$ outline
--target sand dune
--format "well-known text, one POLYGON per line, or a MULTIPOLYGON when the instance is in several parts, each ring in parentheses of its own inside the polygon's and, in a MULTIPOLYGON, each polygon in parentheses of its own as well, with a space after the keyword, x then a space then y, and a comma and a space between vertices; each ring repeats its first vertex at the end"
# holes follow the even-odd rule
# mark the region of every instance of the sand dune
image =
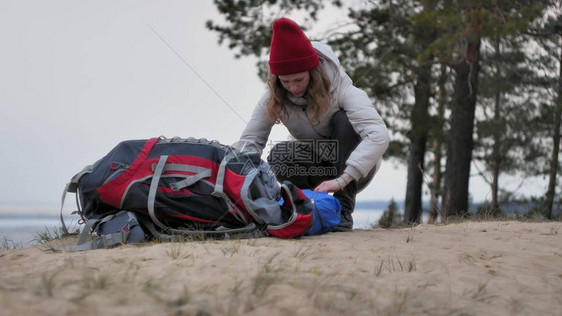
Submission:
POLYGON ((115 249, 68 253, 54 253, 43 249, 74 243, 73 238, 44 245, 0 252, 0 295, 1 313, 6 315, 143 314, 203 315, 208 314, 298 315, 350 314, 365 315, 425 314, 436 315, 503 315, 510 314, 533 315, 560 315, 562 307, 562 241, 559 223, 485 222, 467 222, 442 226, 422 225, 407 229, 385 229, 363 230, 290 240, 267 238, 258 239, 147 244, 142 246, 124 246, 115 249))

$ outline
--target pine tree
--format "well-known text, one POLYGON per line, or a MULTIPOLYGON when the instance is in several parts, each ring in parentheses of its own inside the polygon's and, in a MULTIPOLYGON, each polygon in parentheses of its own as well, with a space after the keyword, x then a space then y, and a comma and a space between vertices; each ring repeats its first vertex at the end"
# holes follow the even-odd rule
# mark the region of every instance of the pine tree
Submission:
POLYGON ((509 192, 500 188, 500 174, 512 174, 524 170, 525 162, 521 153, 527 145, 525 140, 530 139, 533 132, 532 125, 527 125, 529 115, 528 100, 521 96, 528 94, 533 73, 527 66, 527 58, 524 51, 524 42, 521 35, 516 33, 514 37, 494 38, 487 40, 483 53, 482 72, 481 80, 482 85, 477 106, 480 114, 476 119, 476 139, 474 152, 476 162, 482 162, 484 168, 477 171, 490 186, 492 199, 490 207, 495 210, 499 209, 500 192, 504 193, 504 198, 509 198, 509 192))
MULTIPOLYGON (((431 187, 434 196, 442 192, 444 216, 462 215, 468 211, 468 188, 474 143, 475 110, 478 98, 481 46, 491 38, 501 39, 520 33, 541 11, 547 1, 516 0, 488 2, 476 0, 449 1, 427 0, 417 1, 385 0, 366 4, 362 7, 348 8, 347 25, 336 25, 322 40, 331 45, 339 56, 341 63, 356 85, 375 99, 375 103, 392 133, 393 139, 386 154, 408 163, 408 177, 405 218, 408 223, 418 222, 421 216, 421 202, 423 177, 422 170, 429 169, 425 165, 428 141, 432 140, 433 164, 434 182, 431 187), (433 95, 444 93, 449 80, 435 84, 433 78, 441 78, 441 65, 445 65, 454 75, 452 99, 447 110, 448 93, 436 101, 433 95), (447 141, 447 158, 444 184, 442 191, 440 156, 444 141, 447 141), (447 128, 447 140, 442 132, 447 128)), ((275 18, 298 11, 305 16, 303 26, 305 30, 313 25, 325 3, 316 0, 282 1, 214 1, 217 7, 226 20, 226 27, 211 21, 207 23, 208 28, 219 33, 219 43, 229 41, 228 47, 236 50, 235 56, 254 55, 261 58, 259 74, 264 78, 268 69, 264 59, 271 39, 271 24, 275 18)), ((331 1, 338 7, 345 7, 340 1, 331 1)), ((499 115, 496 123, 506 122, 499 115)), ((434 208, 437 204, 436 198, 432 203, 434 208)))
POLYGON ((448 43, 457 43, 456 48, 451 50, 451 66, 455 73, 455 83, 453 99, 451 106, 450 132, 447 151, 446 188, 443 199, 443 213, 447 216, 465 216, 468 211, 470 169, 474 144, 473 136, 476 105, 479 88, 479 78, 481 54, 481 47, 483 39, 500 36, 501 37, 516 33, 521 33, 542 10, 543 4, 532 1, 512 1, 486 2, 474 0, 448 2, 444 7, 443 12, 449 33, 443 36, 451 39, 448 43))
POLYGON ((428 223, 435 223, 439 215, 440 211, 439 201, 443 191, 443 175, 442 160, 444 156, 444 149, 446 146, 446 128, 445 124, 446 120, 445 113, 448 103, 448 97, 450 93, 446 83, 450 82, 447 67, 443 64, 441 64, 439 72, 437 75, 438 79, 437 81, 436 112, 433 118, 432 130, 430 132, 430 137, 432 145, 430 150, 433 154, 432 167, 432 181, 430 187, 430 193, 429 214, 428 223))
POLYGON ((396 203, 395 203, 394 199, 391 199, 386 209, 381 217, 378 222, 378 225, 383 228, 390 228, 394 226, 395 222, 395 216, 398 208, 396 203))
MULTIPOLYGON (((420 221, 422 208, 422 193, 424 161, 431 123, 429 115, 433 58, 431 54, 427 54, 427 48, 437 35, 427 19, 434 17, 421 16, 418 11, 430 9, 434 4, 429 1, 425 3, 402 0, 398 1, 383 1, 377 5, 360 8, 349 8, 349 18, 356 28, 325 38, 340 56, 340 60, 356 85, 375 98, 377 107, 395 136, 386 156, 393 156, 408 161, 408 173, 405 221, 411 223, 420 221), (414 95, 413 104, 409 95, 414 95)), ((220 33, 220 42, 227 38, 231 41, 230 47, 241 47, 238 55, 251 54, 262 56, 270 35, 264 29, 265 25, 253 26, 254 31, 248 32, 249 24, 241 24, 237 19, 251 15, 253 21, 263 21, 264 4, 259 7, 247 3, 243 8, 238 1, 238 5, 232 4, 218 6, 220 12, 225 14, 230 27, 219 27, 209 21, 208 27, 220 33), (255 40, 247 41, 247 34, 259 34, 255 40), (230 10, 239 10, 234 15, 230 10)), ((288 3, 279 4, 279 11, 288 10, 288 3)), ((308 1, 308 8, 313 8, 315 1, 308 1)))
POLYGON ((551 2, 544 15, 537 23, 530 28, 529 33, 543 49, 544 53, 539 59, 544 65, 550 65, 542 68, 554 69, 556 64, 558 67, 558 71, 540 71, 545 77, 544 84, 547 95, 552 95, 552 98, 541 104, 541 108, 542 112, 538 123, 544 126, 547 132, 546 135, 551 137, 551 145, 542 148, 550 151, 550 157, 543 168, 536 166, 537 174, 548 174, 549 178, 547 191, 545 197, 544 210, 544 214, 548 219, 552 218, 552 214, 556 192, 557 178, 560 167, 560 161, 559 157, 560 153, 562 110, 562 4, 559 2, 551 2), (556 91, 553 93, 547 93, 551 91, 556 91))

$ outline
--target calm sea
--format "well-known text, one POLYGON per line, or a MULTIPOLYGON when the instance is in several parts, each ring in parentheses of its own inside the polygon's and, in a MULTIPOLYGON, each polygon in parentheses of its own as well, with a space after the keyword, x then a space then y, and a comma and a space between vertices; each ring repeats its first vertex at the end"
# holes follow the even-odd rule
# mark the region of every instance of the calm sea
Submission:
MULTIPOLYGON (((32 245, 37 243, 38 234, 43 233, 47 230, 51 232, 58 230, 61 226, 59 216, 55 211, 45 212, 36 212, 27 210, 24 212, 12 212, 4 211, 0 212, 0 242, 11 247, 14 245, 21 246, 25 246, 32 245)), ((356 209, 353 214, 354 222, 354 228, 369 228, 382 216, 383 210, 356 209)), ((65 221, 67 225, 75 230, 77 226, 76 223, 79 217, 77 216, 65 216, 65 221)))

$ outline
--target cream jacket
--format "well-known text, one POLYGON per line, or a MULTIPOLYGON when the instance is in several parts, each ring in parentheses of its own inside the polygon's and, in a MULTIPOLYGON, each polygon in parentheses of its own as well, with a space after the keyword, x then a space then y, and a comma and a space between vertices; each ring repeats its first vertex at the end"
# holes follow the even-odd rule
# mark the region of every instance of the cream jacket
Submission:
MULTIPOLYGON (((389 144, 389 134, 384 122, 366 93, 354 86, 352 81, 341 67, 338 58, 328 45, 317 42, 312 42, 313 46, 318 52, 321 64, 331 81, 332 104, 327 113, 320 118, 319 122, 311 123, 307 117, 306 106, 287 104, 287 115, 281 118, 281 122, 285 125, 294 139, 299 140, 307 140, 326 139, 331 133, 329 124, 333 114, 341 109, 345 111, 354 129, 360 136, 362 140, 346 162, 345 172, 349 174, 356 180, 366 177, 379 163, 389 144)), ((269 97, 269 90, 259 101, 240 139, 242 143, 249 141, 253 143, 262 151, 265 147, 274 122, 267 115, 265 105, 269 97)))

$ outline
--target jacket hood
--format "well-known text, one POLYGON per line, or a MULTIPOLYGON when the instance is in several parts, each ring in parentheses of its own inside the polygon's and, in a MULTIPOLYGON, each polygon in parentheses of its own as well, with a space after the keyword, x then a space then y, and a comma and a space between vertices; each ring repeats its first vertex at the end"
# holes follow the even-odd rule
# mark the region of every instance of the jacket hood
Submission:
POLYGON ((312 45, 318 53, 320 60, 321 64, 329 78, 331 83, 331 91, 329 92, 334 92, 336 88, 339 84, 341 79, 340 72, 340 65, 339 60, 335 53, 329 46, 325 44, 320 42, 312 41, 312 45))

